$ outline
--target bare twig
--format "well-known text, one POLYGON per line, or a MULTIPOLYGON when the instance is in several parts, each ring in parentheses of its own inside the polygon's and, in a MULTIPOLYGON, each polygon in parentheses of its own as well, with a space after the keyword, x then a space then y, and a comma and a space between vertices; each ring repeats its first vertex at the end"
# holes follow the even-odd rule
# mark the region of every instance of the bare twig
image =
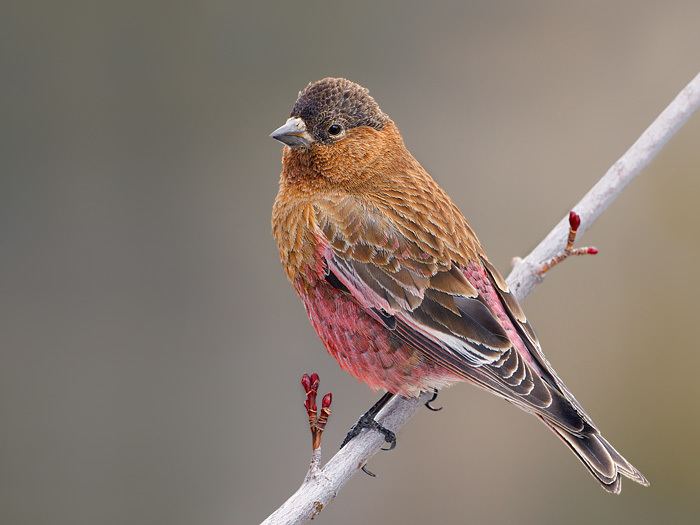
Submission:
MULTIPOLYGON (((581 200, 574 208, 581 218, 580 236, 606 210, 622 191, 653 159, 670 139, 700 106, 700 74, 698 74, 676 97, 638 139, 581 200)), ((337 494, 344 485, 380 448, 384 442, 383 436, 376 432, 363 432, 335 454, 321 470, 322 476, 306 479, 296 492, 278 509, 264 521, 264 525, 294 525, 315 517, 337 494)), ((539 270, 545 262, 564 252, 567 243, 568 217, 564 217, 528 256, 517 264, 507 279, 509 287, 521 302, 543 278, 539 270)), ((429 393, 418 399, 402 399, 396 395, 377 416, 377 421, 390 430, 397 431, 433 395, 429 393)))
POLYGON ((304 406, 307 412, 310 431, 312 438, 312 457, 304 483, 308 483, 311 480, 321 478, 323 475, 320 468, 322 435, 331 412, 330 407, 332 403, 332 393, 330 392, 323 396, 320 414, 318 413, 316 401, 320 379, 318 373, 314 372, 311 374, 303 374, 301 380, 301 384, 305 392, 305 399, 304 406))
POLYGON ((568 258, 572 256, 590 255, 594 255, 598 253, 598 249, 592 246, 573 248, 581 222, 580 216, 574 211, 570 211, 569 216, 569 231, 566 245, 563 251, 543 263, 538 271, 540 276, 544 276, 548 271, 568 258))
MULTIPOLYGON (((610 167, 606 173, 580 201, 573 209, 581 216, 582 223, 577 235, 582 235, 622 192, 625 187, 650 163, 672 137, 700 107, 700 73, 689 82, 628 150, 610 167)), ((568 220, 565 216, 526 258, 514 268, 507 280, 511 289, 520 300, 524 299, 542 279, 537 270, 543 262, 562 251, 567 239, 568 220)))

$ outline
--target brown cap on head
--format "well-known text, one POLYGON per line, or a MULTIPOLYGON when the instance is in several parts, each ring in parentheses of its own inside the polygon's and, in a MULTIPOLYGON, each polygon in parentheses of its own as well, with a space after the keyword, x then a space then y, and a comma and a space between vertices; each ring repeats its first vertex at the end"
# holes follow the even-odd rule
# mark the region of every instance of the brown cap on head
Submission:
POLYGON ((329 143, 349 129, 362 126, 367 126, 380 130, 389 119, 381 110, 376 102, 369 94, 367 89, 355 83, 343 78, 326 78, 311 83, 300 92, 290 116, 301 118, 304 122, 307 130, 318 143, 329 143))

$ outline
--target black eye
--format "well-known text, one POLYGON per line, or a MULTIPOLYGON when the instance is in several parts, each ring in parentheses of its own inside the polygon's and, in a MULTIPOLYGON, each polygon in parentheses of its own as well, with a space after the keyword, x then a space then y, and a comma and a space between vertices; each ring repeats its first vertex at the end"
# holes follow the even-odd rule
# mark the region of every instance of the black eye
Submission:
POLYGON ((342 129, 342 127, 338 124, 332 124, 328 129, 328 133, 331 135, 335 136, 341 133, 342 129))

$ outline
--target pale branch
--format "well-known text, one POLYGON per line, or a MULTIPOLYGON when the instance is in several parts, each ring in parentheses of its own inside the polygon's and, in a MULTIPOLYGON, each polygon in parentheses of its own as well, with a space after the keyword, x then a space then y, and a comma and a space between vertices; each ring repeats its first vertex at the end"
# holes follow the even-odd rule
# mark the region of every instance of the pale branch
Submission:
MULTIPOLYGON (((625 187, 650 163, 672 137, 700 107, 700 73, 690 81, 623 155, 610 167, 606 173, 573 208, 580 216, 582 222, 578 235, 582 235, 622 192, 625 187)), ((559 222, 528 256, 515 266, 507 280, 510 287, 519 300, 523 300, 542 279, 537 270, 542 263, 562 251, 567 241, 568 220, 565 216, 559 222)))
MULTIPOLYGON (((620 194, 625 187, 649 164, 671 138, 688 120, 700 106, 700 74, 698 74, 675 98, 633 144, 582 199, 573 209, 581 216, 579 235, 586 231, 620 194)), ((383 436, 376 432, 363 432, 334 455, 316 476, 307 477, 297 491, 279 508, 264 521, 262 525, 291 525, 301 523, 316 516, 333 499, 348 480, 378 451, 384 442, 383 436)), ((543 278, 541 270, 544 263, 563 252, 567 243, 568 217, 564 217, 527 257, 517 264, 507 279, 508 285, 518 300, 522 301, 543 278)), ((377 421, 387 428, 395 432, 407 422, 431 396, 429 392, 419 399, 403 399, 397 396, 392 399, 377 416, 377 421)))

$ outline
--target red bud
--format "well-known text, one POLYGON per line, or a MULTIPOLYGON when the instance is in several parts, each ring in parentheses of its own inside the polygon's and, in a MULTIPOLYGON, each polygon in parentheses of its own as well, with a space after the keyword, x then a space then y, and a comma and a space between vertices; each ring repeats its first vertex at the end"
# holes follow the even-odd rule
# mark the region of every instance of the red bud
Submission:
POLYGON ((325 395, 322 400, 322 408, 326 408, 326 409, 330 407, 332 402, 332 393, 330 392, 326 394, 325 395))
POLYGON ((580 217, 576 212, 572 210, 569 215, 569 223, 572 230, 576 231, 580 227, 581 221, 580 217))
POLYGON ((302 378, 301 379, 301 384, 306 392, 310 391, 311 384, 311 380, 308 374, 303 374, 302 378))
POLYGON ((588 254, 594 255, 599 253, 599 251, 597 248, 593 247, 589 247, 587 251, 588 254))

